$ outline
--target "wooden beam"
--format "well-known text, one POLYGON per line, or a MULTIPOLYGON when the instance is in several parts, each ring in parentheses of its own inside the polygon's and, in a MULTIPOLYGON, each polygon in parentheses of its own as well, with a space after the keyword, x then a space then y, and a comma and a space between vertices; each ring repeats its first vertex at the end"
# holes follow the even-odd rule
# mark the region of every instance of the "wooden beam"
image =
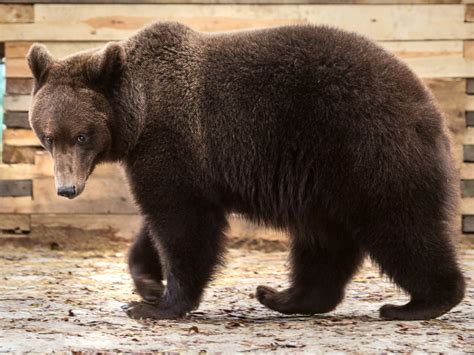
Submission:
POLYGON ((0 197, 13 197, 28 196, 32 196, 32 180, 0 180, 0 197))
POLYGON ((0 23, 29 23, 33 22, 34 18, 34 14, 33 5, 4 4, 0 4, 0 23))
POLYGON ((28 112, 8 111, 4 113, 4 124, 9 128, 25 128, 29 129, 30 125, 28 119, 28 112))
POLYGON ((0 41, 16 41, 20 38, 25 41, 95 41, 122 40, 135 33, 137 29, 154 22, 168 20, 182 22, 199 31, 220 31, 250 28, 259 28, 278 25, 310 23, 330 25, 364 34, 371 38, 379 40, 422 40, 465 39, 474 37, 474 23, 464 22, 465 12, 465 5, 387 5, 383 6, 373 5, 289 5, 285 6, 271 5, 160 5, 135 5, 132 12, 129 5, 45 5, 37 4, 35 8, 35 24, 18 24, 0 25, 0 41))
POLYGON ((0 230, 5 231, 26 232, 30 231, 30 216, 22 214, 0 214, 0 230))

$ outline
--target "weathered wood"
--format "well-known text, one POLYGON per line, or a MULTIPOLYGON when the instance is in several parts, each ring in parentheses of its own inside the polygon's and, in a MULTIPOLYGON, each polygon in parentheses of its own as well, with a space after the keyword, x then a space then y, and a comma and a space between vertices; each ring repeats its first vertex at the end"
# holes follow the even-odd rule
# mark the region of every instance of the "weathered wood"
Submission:
MULTIPOLYGON (((130 0, 85 0, 80 3, 99 4, 129 4, 133 5, 140 4, 261 4, 332 4, 379 4, 383 5, 390 4, 449 4, 472 3, 473 0, 140 0, 136 1, 130 0)), ((31 3, 36 4, 47 3, 51 3, 51 0, 0 0, 0 2, 31 3)), ((74 4, 80 2, 77 0, 54 0, 54 3, 63 4, 74 4)))
POLYGON ((464 153, 464 162, 474 162, 474 145, 464 145, 463 149, 464 153))
POLYGON ((461 196, 464 197, 470 197, 470 198, 474 197, 474 180, 461 180, 461 196))
POLYGON ((25 128, 29 129, 30 125, 28 119, 28 112, 9 111, 4 113, 4 124, 9 128, 25 128))
MULTIPOLYGON (((49 51, 54 57, 61 58, 77 52, 85 50, 104 46, 108 42, 46 42, 42 41, 43 44, 46 45, 49 51)), ((33 42, 7 42, 5 46, 6 48, 6 58, 20 58, 24 59, 27 54, 29 49, 33 42)))
POLYGON ((75 228, 87 231, 102 230, 109 230, 113 231, 115 236, 119 238, 133 239, 133 238, 139 231, 142 221, 142 217, 137 214, 122 214, 118 215, 96 214, 95 215, 89 214, 33 214, 31 217, 31 227, 32 229, 40 227, 57 228, 75 228))
POLYGON ((465 17, 465 21, 468 22, 474 22, 474 4, 472 5, 468 4, 470 5, 466 5, 465 17))
POLYGON ((8 78, 6 81, 6 93, 12 95, 26 94, 27 95, 31 94, 33 83, 33 79, 31 78, 8 78))
POLYGON ((26 59, 20 58, 7 58, 5 62, 6 68, 5 72, 7 78, 30 78, 31 76, 31 72, 27 64, 26 59))
POLYGON ((466 100, 466 107, 465 105, 466 111, 474 111, 474 95, 467 95, 466 100))
POLYGON ((34 17, 33 5, 4 4, 0 4, 0 23, 30 23, 34 21, 34 17))
POLYGON ((35 159, 35 155, 38 148, 34 147, 25 146, 27 147, 19 146, 14 146, 4 145, 2 153, 2 162, 6 164, 19 164, 17 163, 33 164, 35 159))
POLYGON ((40 142, 32 130, 28 129, 6 129, 3 133, 3 140, 5 145, 16 146, 40 146, 40 142))
POLYGON ((420 40, 461 39, 472 38, 474 34, 474 23, 464 22, 465 5, 387 5, 383 6, 373 5, 289 5, 285 6, 271 5, 264 6, 254 5, 135 5, 132 12, 130 6, 117 4, 113 6, 103 5, 35 5, 35 24, 18 24, 0 25, 0 41, 15 41, 19 38, 26 41, 70 40, 87 41, 121 40, 129 36, 143 26, 159 20, 170 20, 184 22, 197 30, 208 31, 219 31, 249 28, 256 28, 295 23, 313 23, 331 25, 352 31, 356 31, 377 40, 420 40))
POLYGON ((464 57, 470 59, 474 59, 474 40, 465 40, 464 43, 463 49, 463 53, 464 57))
POLYGON ((30 107, 31 97, 30 95, 5 95, 4 98, 4 107, 5 111, 28 111, 30 107))
MULTIPOLYGON (((469 77, 466 81, 466 93, 470 95, 473 95, 474 93, 474 79, 470 78, 469 77)), ((474 63, 473 64, 474 66, 474 63)))
POLYGON ((70 200, 57 196, 53 178, 38 178, 33 180, 33 193, 34 199, 27 197, 0 197, 0 213, 14 213, 37 214, 51 213, 92 214, 137 214, 138 210, 135 206, 127 185, 124 180, 95 177, 91 177, 87 183, 85 191, 78 197, 73 200, 70 200))
POLYGON ((465 233, 469 234, 470 233, 474 233, 474 215, 466 215, 462 216, 462 232, 465 233))
MULTIPOLYGON (((0 179, 32 179, 44 177, 53 177, 53 161, 49 154, 43 150, 37 150, 35 154, 35 164, 0 164, 0 179)), ((91 178, 101 177, 113 180, 125 181, 125 175, 122 168, 119 164, 101 164, 96 167, 91 178)))
POLYGON ((465 116, 466 121, 466 125, 470 127, 474 127, 474 111, 466 111, 465 116))
POLYGON ((32 196, 32 180, 0 180, 0 197, 13 197, 28 196, 32 196))
POLYGON ((30 231, 30 216, 22 214, 0 214, 0 230, 5 231, 11 231, 26 232, 30 231))

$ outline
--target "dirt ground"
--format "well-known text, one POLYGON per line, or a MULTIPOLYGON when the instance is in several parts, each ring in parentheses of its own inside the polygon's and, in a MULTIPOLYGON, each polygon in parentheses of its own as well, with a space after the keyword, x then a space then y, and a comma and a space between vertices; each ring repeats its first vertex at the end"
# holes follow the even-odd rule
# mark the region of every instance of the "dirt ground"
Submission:
POLYGON ((0 252, 0 352, 111 351, 222 352, 226 353, 243 352, 317 353, 328 352, 474 352, 474 249, 464 249, 462 259, 469 286, 468 293, 463 303, 448 314, 436 320, 415 322, 382 321, 378 317, 378 308, 386 302, 401 303, 408 299, 383 277, 368 262, 350 285, 344 303, 328 315, 306 317, 282 316, 261 306, 254 297, 255 287, 261 283, 284 288, 287 278, 286 252, 277 251, 267 252, 242 248, 229 250, 226 265, 207 290, 200 308, 180 321, 139 322, 128 318, 121 307, 130 301, 139 299, 133 292, 125 261, 127 251, 123 248, 112 252, 70 251, 2 246, 0 252))

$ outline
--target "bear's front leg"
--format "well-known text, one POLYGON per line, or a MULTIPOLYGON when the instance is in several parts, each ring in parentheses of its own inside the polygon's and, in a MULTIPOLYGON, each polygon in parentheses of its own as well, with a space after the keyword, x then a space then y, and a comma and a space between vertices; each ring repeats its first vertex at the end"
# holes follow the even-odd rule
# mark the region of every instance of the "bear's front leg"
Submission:
POLYGON ((167 283, 163 297, 155 304, 141 302, 131 303, 126 310, 129 316, 136 319, 172 319, 182 317, 188 312, 198 307, 204 288, 211 278, 214 270, 220 259, 223 231, 227 224, 224 213, 221 209, 206 202, 195 198, 179 199, 174 194, 173 199, 160 199, 160 201, 167 201, 166 205, 155 208, 155 212, 147 216, 150 236, 158 247, 165 271, 167 283))

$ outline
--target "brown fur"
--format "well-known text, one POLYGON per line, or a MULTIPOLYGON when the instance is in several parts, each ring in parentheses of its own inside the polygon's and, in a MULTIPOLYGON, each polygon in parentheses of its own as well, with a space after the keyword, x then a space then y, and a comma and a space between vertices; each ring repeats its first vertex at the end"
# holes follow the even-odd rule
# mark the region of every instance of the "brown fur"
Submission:
POLYGON ((289 231, 292 242, 291 254, 292 266, 291 287, 281 292, 261 285, 257 290, 258 301, 281 313, 319 313, 332 311, 343 298, 345 287, 367 253, 393 281, 411 296, 411 301, 403 306, 384 305, 380 316, 389 319, 425 319, 440 316, 461 301, 465 287, 450 238, 457 193, 456 180, 446 127, 430 93, 409 69, 391 55, 361 36, 325 27, 297 26, 224 34, 202 34, 176 23, 159 23, 142 30, 128 40, 56 61, 40 46, 33 46, 28 57, 36 81, 30 124, 43 142, 50 135, 53 144, 44 144, 54 157, 57 172, 62 171, 75 196, 96 164, 105 161, 123 161, 133 192, 146 221, 130 254, 130 269, 139 293, 150 303, 132 304, 127 312, 134 318, 175 318, 198 307, 203 290, 220 260, 227 213, 238 212, 257 222, 289 231), (87 135, 87 143, 77 143, 81 134, 87 135), (166 289, 160 282, 166 277, 166 289))

